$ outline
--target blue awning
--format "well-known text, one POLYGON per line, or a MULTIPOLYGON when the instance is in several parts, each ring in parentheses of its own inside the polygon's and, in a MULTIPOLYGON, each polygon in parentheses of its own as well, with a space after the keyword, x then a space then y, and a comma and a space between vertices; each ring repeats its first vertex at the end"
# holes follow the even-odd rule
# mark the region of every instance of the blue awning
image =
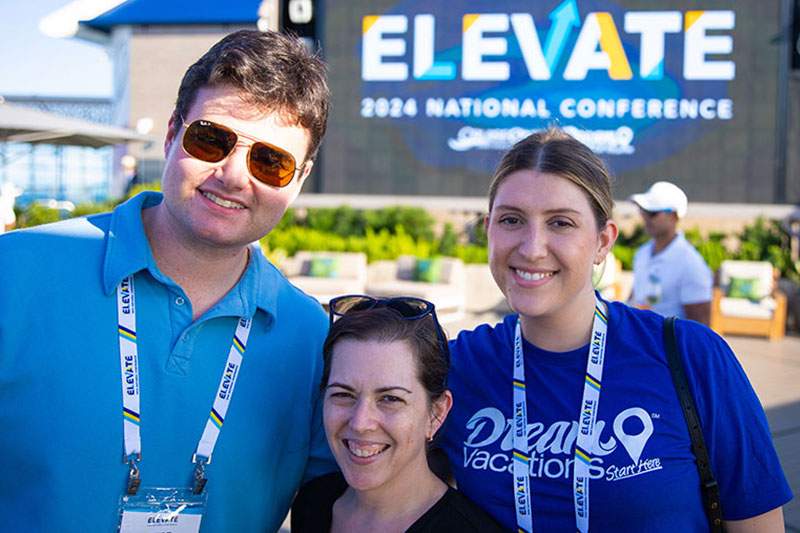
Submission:
POLYGON ((182 25, 255 24, 258 19, 258 10, 261 0, 230 0, 224 3, 217 0, 204 1, 198 0, 171 0, 167 2, 160 0, 129 0, 93 19, 81 22, 81 24, 93 29, 108 32, 115 26, 126 25, 182 25))

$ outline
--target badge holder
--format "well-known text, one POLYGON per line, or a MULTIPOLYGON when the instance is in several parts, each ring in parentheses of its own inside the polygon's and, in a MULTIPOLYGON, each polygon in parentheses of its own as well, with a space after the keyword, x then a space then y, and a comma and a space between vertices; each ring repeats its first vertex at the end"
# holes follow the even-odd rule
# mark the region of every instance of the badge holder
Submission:
POLYGON ((247 341, 252 324, 252 318, 240 318, 232 340, 226 364, 203 432, 192 460, 194 467, 192 487, 173 488, 167 487, 140 487, 141 483, 139 464, 141 460, 140 415, 140 397, 134 280, 131 275, 121 281, 117 289, 117 306, 122 396, 123 433, 125 454, 122 461, 130 466, 125 494, 120 498, 119 509, 120 519, 118 531, 122 533, 198 533, 207 500, 205 466, 211 462, 211 456, 224 421, 244 355, 247 341))
POLYGON ((194 474, 194 488, 139 487, 140 482, 137 458, 131 458, 129 462, 130 468, 126 493, 120 499, 119 507, 120 513, 119 533, 198 533, 207 500, 207 494, 204 490, 206 480, 203 467, 208 461, 197 458, 194 474))

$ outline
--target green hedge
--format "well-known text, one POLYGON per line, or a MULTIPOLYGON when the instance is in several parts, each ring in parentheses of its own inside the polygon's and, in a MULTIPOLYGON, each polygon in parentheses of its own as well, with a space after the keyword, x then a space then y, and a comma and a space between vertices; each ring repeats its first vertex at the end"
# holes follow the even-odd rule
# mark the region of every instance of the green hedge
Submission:
POLYGON ((370 229, 375 232, 386 231, 390 234, 395 234, 398 227, 403 228, 405 234, 416 240, 424 239, 432 241, 434 237, 434 219, 424 208, 396 206, 378 209, 356 209, 349 206, 342 206, 334 208, 310 208, 303 210, 289 209, 278 226, 279 230, 296 225, 321 232, 334 234, 346 237, 356 237, 365 236, 370 229))
POLYGON ((19 228, 31 227, 49 223, 55 222, 61 219, 61 211, 43 205, 34 203, 19 211, 16 222, 16 227, 19 228))
POLYGON ((384 228, 378 231, 368 227, 363 236, 357 235, 344 236, 301 226, 276 228, 261 240, 262 247, 267 255, 274 258, 293 255, 299 250, 321 251, 363 252, 370 262, 378 260, 390 260, 402 255, 412 255, 422 258, 444 255, 459 257, 467 263, 487 263, 487 252, 485 247, 468 244, 454 243, 451 235, 445 232, 440 239, 432 240, 421 238, 416 239, 406 231, 405 227, 397 225, 392 232, 384 228))

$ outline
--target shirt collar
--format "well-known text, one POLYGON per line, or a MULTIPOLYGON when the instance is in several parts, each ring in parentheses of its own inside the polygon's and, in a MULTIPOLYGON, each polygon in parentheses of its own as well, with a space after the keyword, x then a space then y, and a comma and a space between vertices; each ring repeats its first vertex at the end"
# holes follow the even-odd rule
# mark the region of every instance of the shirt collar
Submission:
POLYGON ((661 251, 663 252, 673 248, 676 248, 682 245, 682 243, 686 241, 683 231, 677 230, 675 236, 666 247, 661 251))
MULTIPOLYGON (((167 279, 159 270, 146 237, 142 220, 142 210, 159 204, 164 199, 160 192, 145 191, 118 206, 112 211, 103 269, 103 286, 106 294, 111 295, 124 278, 146 269, 157 279, 162 281, 167 279)), ((240 280, 231 292, 216 305, 224 304, 224 314, 232 313, 241 316, 252 316, 258 307, 275 318, 277 314, 277 296, 282 276, 264 257, 258 245, 250 245, 250 258, 246 269, 240 280)))
POLYGON ((687 242, 684 234, 682 230, 677 230, 675 236, 667 245, 667 246, 657 253, 654 252, 655 248, 655 242, 652 238, 647 244, 650 249, 650 254, 652 257, 661 256, 667 251, 676 246, 681 241, 687 242))
MULTIPOLYGON (((283 277, 274 266, 268 262, 257 243, 253 243, 249 248, 250 253, 248 265, 243 275, 233 290, 237 293, 236 304, 240 309, 232 313, 241 316, 252 316, 257 308, 271 315, 274 320, 277 315, 277 295, 280 288, 280 283, 283 277)), ((232 294, 228 294, 222 301, 227 301, 232 294)))
POLYGON ((123 278, 134 274, 144 269, 155 267, 155 261, 145 234, 141 215, 143 209, 157 205, 163 200, 160 193, 147 191, 138 195, 117 206, 112 212, 107 241, 103 272, 103 286, 107 295, 111 294, 123 278))

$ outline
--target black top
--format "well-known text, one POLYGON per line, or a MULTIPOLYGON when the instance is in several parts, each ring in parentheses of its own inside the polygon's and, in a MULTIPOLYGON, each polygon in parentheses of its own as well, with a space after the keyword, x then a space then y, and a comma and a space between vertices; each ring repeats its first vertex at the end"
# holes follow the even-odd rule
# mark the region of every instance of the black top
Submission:
MULTIPOLYGON (((491 533, 504 531, 487 513, 455 489, 448 487, 446 493, 422 516, 408 529, 406 533, 447 532, 470 532, 491 533)), ((337 472, 313 479, 301 488, 293 504, 291 514, 291 533, 329 533, 332 522, 332 511, 334 503, 345 491, 348 487, 343 475, 337 472)))

